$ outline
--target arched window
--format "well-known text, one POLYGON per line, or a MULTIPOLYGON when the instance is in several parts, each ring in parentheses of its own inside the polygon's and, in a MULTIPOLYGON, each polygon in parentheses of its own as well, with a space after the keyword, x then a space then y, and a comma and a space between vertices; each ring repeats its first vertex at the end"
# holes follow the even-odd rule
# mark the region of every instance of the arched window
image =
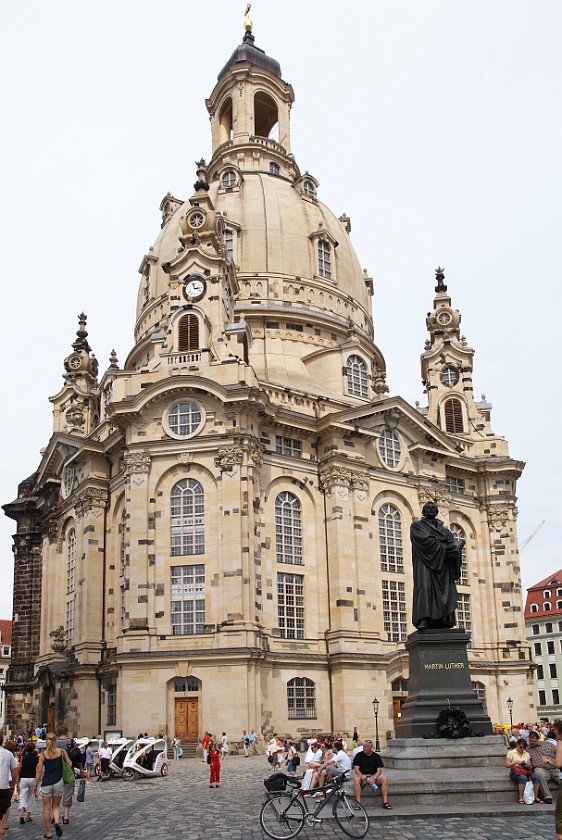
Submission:
POLYGON ((402 573, 404 570, 403 559, 403 544, 400 513, 392 504, 383 504, 380 509, 378 515, 379 527, 379 540, 381 564, 382 571, 389 572, 398 572, 402 573))
POLYGON ((119 545, 120 567, 120 576, 124 576, 126 571, 126 513, 123 511, 119 525, 119 545))
POLYGON ((76 536, 75 529, 71 528, 68 532, 67 537, 67 595, 75 592, 76 557, 76 536))
POLYGON ((549 611, 551 610, 551 606, 550 602, 544 602, 543 605, 543 610, 545 611, 549 611))
POLYGON ((331 256, 331 246, 329 242, 325 240, 319 239, 317 244, 318 252, 318 275, 327 279, 331 279, 332 275, 331 256))
POLYGON ((230 97, 228 97, 223 104, 220 111, 219 122, 219 143, 223 143, 232 139, 233 133, 233 118, 232 101, 230 97))
POLYGON ((65 634, 67 647, 71 648, 74 644, 75 606, 76 574, 76 533, 74 528, 70 528, 67 533, 66 546, 66 585, 65 624, 65 634))
POLYGON ((459 583, 465 586, 469 585, 468 571, 466 551, 466 535, 461 526, 456 523, 451 523, 449 528, 456 540, 465 540, 465 545, 462 550, 461 555, 461 566, 459 583))
POLYGON ((287 682, 287 697, 288 719, 316 719, 315 687, 315 683, 308 678, 296 677, 287 682))
POLYGON ((226 255, 226 259, 231 262, 234 258, 234 234, 232 228, 226 228, 224 232, 224 239, 226 255))
POLYGON ((530 605, 530 612, 533 613, 537 613, 538 611, 538 605, 534 603, 530 605))
POLYGON ((464 430, 462 406, 461 401, 456 398, 450 398, 445 401, 444 409, 445 427, 447 432, 455 434, 461 434, 464 430))
POLYGON ((203 554, 205 549, 204 542, 204 493, 202 485, 194 479, 183 479, 173 486, 171 493, 171 556, 203 554))
POLYGON ((256 136, 267 138, 270 137, 273 130, 277 125, 278 121, 278 109, 275 100, 268 94, 262 91, 255 93, 254 102, 254 127, 256 136))
POLYGON ((551 591, 549 590, 544 590, 543 593, 543 597, 546 599, 551 597, 551 591))
POLYGON ((366 398, 368 397, 367 375, 367 367, 366 363, 360 356, 352 355, 347 359, 347 393, 351 395, 366 398))
POLYGON ((178 351, 183 352, 191 351, 199 349, 199 321, 196 315, 192 313, 188 313, 181 318, 178 325, 178 351))
POLYGON ((298 498, 287 490, 277 496, 275 503, 276 543, 276 554, 278 562, 287 563, 302 564, 302 511, 301 504, 298 498))

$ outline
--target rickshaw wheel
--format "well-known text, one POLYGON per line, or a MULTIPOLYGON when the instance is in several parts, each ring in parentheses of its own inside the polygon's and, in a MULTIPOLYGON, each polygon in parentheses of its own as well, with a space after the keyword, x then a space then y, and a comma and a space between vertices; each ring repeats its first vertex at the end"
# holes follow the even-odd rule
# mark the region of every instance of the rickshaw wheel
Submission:
POLYGON ((164 762, 161 768, 161 775, 165 777, 168 773, 168 765, 165 763, 164 762))
POLYGON ((122 774, 122 778, 126 781, 130 781, 134 779, 135 775, 135 773, 133 769, 129 767, 125 767, 127 768, 123 768, 122 774))

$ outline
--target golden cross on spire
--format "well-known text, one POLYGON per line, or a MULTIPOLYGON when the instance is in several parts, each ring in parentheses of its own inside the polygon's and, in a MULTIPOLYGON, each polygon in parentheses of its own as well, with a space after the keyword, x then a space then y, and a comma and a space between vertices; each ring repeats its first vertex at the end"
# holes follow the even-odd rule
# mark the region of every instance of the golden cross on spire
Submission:
POLYGON ((245 21, 244 23, 244 27, 247 32, 251 32, 253 27, 252 22, 249 16, 252 4, 248 2, 244 16, 245 21))

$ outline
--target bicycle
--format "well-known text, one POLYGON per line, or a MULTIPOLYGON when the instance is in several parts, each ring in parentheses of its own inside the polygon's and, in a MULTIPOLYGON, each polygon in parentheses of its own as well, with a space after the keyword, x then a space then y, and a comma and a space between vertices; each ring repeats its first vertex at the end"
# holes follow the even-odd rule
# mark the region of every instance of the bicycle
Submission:
POLYGON ((355 797, 349 796, 343 787, 348 775, 344 773, 325 786, 311 790, 302 790, 300 786, 303 777, 286 777, 286 783, 294 787, 290 792, 286 790, 269 792, 260 812, 260 824, 264 832, 275 840, 288 840, 298 835, 305 825, 311 827, 322 822, 323 818, 318 816, 333 798, 332 815, 341 829, 350 837, 359 839, 365 836, 369 828, 369 818, 365 810, 355 797), (320 799, 313 811, 309 811, 308 800, 318 793, 325 793, 326 797, 320 799))

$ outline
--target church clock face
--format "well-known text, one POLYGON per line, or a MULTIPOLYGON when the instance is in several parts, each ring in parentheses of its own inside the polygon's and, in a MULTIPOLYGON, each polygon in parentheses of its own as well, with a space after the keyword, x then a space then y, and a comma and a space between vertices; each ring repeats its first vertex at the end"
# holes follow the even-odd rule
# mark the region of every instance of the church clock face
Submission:
POLYGON ((184 288, 184 296, 191 301, 198 301, 204 296, 206 289, 206 284, 204 278, 198 275, 190 275, 186 280, 184 288))

